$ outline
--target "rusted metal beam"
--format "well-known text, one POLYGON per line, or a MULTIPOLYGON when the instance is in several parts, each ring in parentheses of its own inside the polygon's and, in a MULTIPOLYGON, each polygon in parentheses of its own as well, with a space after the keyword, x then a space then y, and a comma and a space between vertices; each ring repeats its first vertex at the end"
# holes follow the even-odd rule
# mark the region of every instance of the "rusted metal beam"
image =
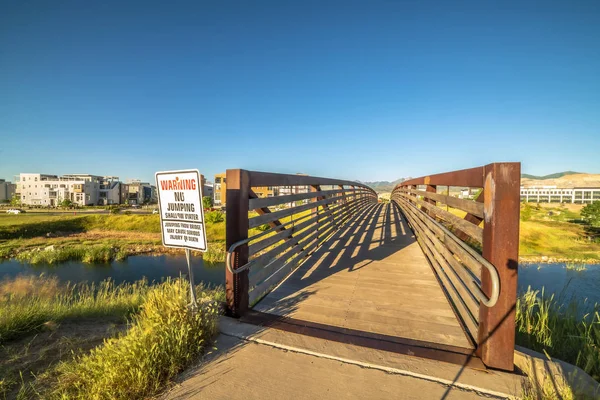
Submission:
POLYGON ((467 169, 432 175, 412 179, 401 183, 396 186, 425 185, 457 186, 466 187, 483 187, 484 179, 484 171, 482 167, 477 167, 475 168, 467 169))
MULTIPOLYGON (((520 186, 520 163, 493 163, 485 166, 483 257, 496 267, 500 280, 500 296, 495 306, 490 308, 481 304, 479 312, 478 354, 487 366, 510 371, 514 368, 515 323, 518 269, 520 186)), ((488 271, 483 268, 481 279, 482 290, 489 296, 491 292, 491 279, 488 271)))
MULTIPOLYGON (((226 248, 228 249, 235 243, 248 238, 248 207, 250 195, 250 183, 248 171, 236 169, 226 171, 227 186, 226 197, 226 248)), ((248 270, 234 274, 226 268, 226 291, 227 313, 232 316, 239 317, 243 315, 248 309, 249 298, 248 294, 249 290, 248 270)), ((244 265, 248 262, 248 246, 245 244, 238 247, 234 252, 232 266, 234 270, 244 265)))
POLYGON ((250 179, 253 187, 262 186, 296 186, 301 185, 305 186, 310 185, 354 185, 360 187, 365 188, 374 193, 374 190, 365 185, 356 182, 344 180, 300 175, 283 174, 264 172, 252 171, 248 171, 250 175, 250 179))

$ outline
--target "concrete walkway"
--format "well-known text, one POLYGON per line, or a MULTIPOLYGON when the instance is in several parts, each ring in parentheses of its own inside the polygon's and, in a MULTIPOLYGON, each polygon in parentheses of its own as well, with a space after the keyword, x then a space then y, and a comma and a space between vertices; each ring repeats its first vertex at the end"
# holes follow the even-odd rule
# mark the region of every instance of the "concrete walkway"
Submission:
POLYGON ((182 375, 178 384, 164 395, 163 399, 385 399, 456 399, 511 398, 520 394, 523 379, 516 375, 490 371, 475 370, 451 364, 356 346, 243 323, 222 316, 220 324, 221 333, 216 342, 216 349, 206 355, 200 364, 182 375))

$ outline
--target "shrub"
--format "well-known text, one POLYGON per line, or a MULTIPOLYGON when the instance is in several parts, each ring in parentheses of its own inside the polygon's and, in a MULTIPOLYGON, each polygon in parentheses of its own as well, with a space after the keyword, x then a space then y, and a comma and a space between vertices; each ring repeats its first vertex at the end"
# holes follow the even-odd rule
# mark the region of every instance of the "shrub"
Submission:
POLYGON ((213 201, 212 197, 208 196, 203 196, 202 198, 203 208, 206 209, 210 209, 213 205, 213 201))
POLYGON ((218 307, 207 292, 201 292, 199 297, 200 307, 196 313, 188 308, 189 285, 185 279, 167 281, 149 292, 139 314, 134 316, 129 330, 116 338, 110 339, 90 353, 58 366, 58 383, 54 395, 61 398, 84 399, 141 399, 150 397, 158 392, 164 384, 174 377, 195 359, 216 333, 217 325, 218 307))
POLYGON ((544 291, 533 291, 529 288, 527 292, 518 297, 516 315, 516 343, 539 352, 546 352, 551 356, 567 362, 576 365, 592 376, 595 380, 600 381, 600 305, 595 305, 593 310, 580 317, 581 306, 574 302, 567 305, 561 305, 554 299, 554 295, 548 297, 544 295, 544 291))
POLYGON ((265 231, 269 229, 270 228, 269 224, 263 224, 255 228, 261 231, 265 231))
POLYGON ((600 201, 596 201, 592 203, 585 206, 581 211, 581 218, 587 223, 593 226, 600 226, 600 201))
POLYGON ((202 257, 204 262, 208 264, 213 264, 225 262, 226 252, 224 243, 211 243, 208 247, 207 251, 203 253, 202 257))
POLYGON ((205 219, 207 223, 217 223, 222 222, 226 219, 225 218, 223 213, 219 211, 213 211, 205 214, 205 219))

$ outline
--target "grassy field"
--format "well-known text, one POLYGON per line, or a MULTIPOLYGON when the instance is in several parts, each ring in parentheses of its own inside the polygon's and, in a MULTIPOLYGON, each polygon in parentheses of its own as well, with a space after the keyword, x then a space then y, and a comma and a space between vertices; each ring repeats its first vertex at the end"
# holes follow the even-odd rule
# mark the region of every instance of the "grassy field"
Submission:
MULTIPOLYGON (((124 259, 131 255, 149 253, 178 253, 182 251, 161 246, 159 215, 90 214, 86 215, 50 215, 46 213, 29 213, 14 215, 0 213, 0 258, 16 258, 24 262, 51 264, 72 260, 80 260, 87 263, 98 263, 124 259)), ((206 231, 210 249, 205 253, 200 253, 206 262, 212 263, 223 262, 225 258, 225 222, 223 213, 207 213, 206 231)), ((254 228, 249 231, 249 237, 262 233, 262 229, 254 228)), ((309 210, 294 216, 296 220, 309 214, 309 210)), ((280 219, 283 224, 291 220, 291 216, 280 219)), ((257 216, 256 212, 250 212, 249 217, 257 216)))
MULTIPOLYGON (((520 227, 520 241, 519 254, 521 261, 541 261, 541 256, 557 261, 600 262, 600 229, 594 229, 582 223, 580 213, 583 205, 571 204, 560 205, 556 204, 530 204, 529 205, 521 204, 520 227)), ((462 218, 466 213, 461 210, 449 208, 450 212, 462 218)))
MULTIPOLYGON (((70 260, 79 260, 92 263, 121 259, 133 254, 178 252, 161 246, 159 215, 111 215, 105 214, 71 215, 50 215, 42 213, 27 213, 20 215, 0 214, 0 258, 16 257, 24 261, 35 263, 54 263, 70 260)), ((591 230, 585 225, 580 223, 580 205, 530 205, 521 205, 520 240, 520 261, 541 261, 541 256, 556 261, 600 262, 600 232, 591 230)), ((206 227, 210 251, 203 256, 207 262, 223 262, 225 257, 225 221, 218 218, 212 223, 208 217, 206 227)), ((464 217, 464 212, 450 208, 451 213, 464 217)), ((250 236, 260 233, 260 229, 251 229, 250 236)), ((297 219, 310 212, 306 211, 294 217, 297 219)), ((288 217, 281 219, 283 223, 290 221, 288 217)), ((250 217, 257 215, 251 212, 250 217)))
POLYGON ((565 261, 570 260, 593 262, 600 261, 600 243, 599 232, 580 222, 580 213, 582 206, 569 204, 564 206, 554 205, 540 205, 530 204, 521 206, 520 239, 520 256, 523 260, 538 259, 543 256, 565 261))
POLYGON ((145 398, 157 392, 204 349, 216 331, 217 304, 225 298, 222 289, 208 290, 198 287, 197 294, 201 306, 199 312, 193 313, 188 310, 189 286, 185 279, 169 280, 151 287, 144 281, 116 286, 108 280, 96 286, 86 285, 61 285, 54 279, 42 277, 19 277, 0 282, 0 398, 46 398, 79 399, 97 398, 132 399, 145 398))
MULTIPOLYGON (((130 255, 149 253, 175 253, 179 251, 165 248, 161 244, 159 215, 113 215, 103 214, 81 215, 51 215, 39 213, 28 213, 19 215, 0 214, 0 258, 14 258, 33 263, 56 263, 69 260, 80 260, 91 263, 106 262, 116 259, 123 259, 130 255)), ((224 261, 225 221, 206 224, 207 236, 212 253, 206 255, 209 262, 224 261)))

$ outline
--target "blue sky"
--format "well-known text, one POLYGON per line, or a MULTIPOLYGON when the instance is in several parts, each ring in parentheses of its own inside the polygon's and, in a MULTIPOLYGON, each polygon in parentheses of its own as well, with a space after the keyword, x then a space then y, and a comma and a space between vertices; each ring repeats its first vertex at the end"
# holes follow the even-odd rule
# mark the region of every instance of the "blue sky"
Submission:
POLYGON ((600 173, 600 1, 525 2, 330 1, 169 1, 155 2, 9 1, 0 1, 0 178, 10 178, 19 172, 72 173, 80 172, 152 180, 154 171, 194 167, 209 176, 231 167, 365 180, 388 180, 476 166, 496 161, 522 161, 524 173, 542 174, 570 170, 600 173))

